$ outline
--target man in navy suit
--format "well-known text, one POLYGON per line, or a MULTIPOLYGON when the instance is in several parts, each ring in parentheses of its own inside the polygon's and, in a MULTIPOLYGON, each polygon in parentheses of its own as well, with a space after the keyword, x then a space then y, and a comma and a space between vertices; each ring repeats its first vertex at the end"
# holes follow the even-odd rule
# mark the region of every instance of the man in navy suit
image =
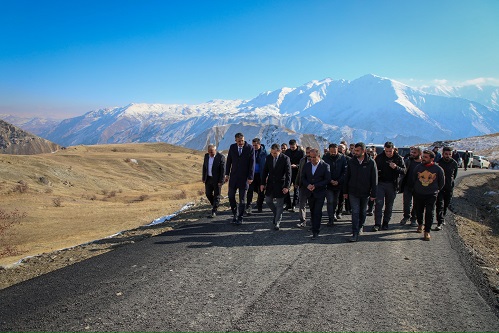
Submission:
POLYGON ((322 211, 327 191, 327 185, 331 182, 330 166, 320 159, 320 153, 318 149, 311 149, 310 154, 310 162, 306 163, 302 172, 302 184, 305 188, 308 202, 311 214, 311 221, 313 234, 312 239, 316 239, 319 235, 322 216, 322 211))
POLYGON ((241 224, 243 220, 243 215, 245 208, 246 195, 249 185, 253 182, 255 166, 255 155, 253 146, 245 141, 243 133, 237 133, 235 136, 235 143, 230 146, 227 158, 225 177, 225 182, 228 182, 228 193, 229 201, 233 215, 232 223, 241 224), (236 191, 239 191, 239 206, 236 200, 236 191))
POLYGON ((216 145, 210 144, 207 149, 208 152, 205 154, 202 172, 202 180, 205 185, 205 193, 212 207, 211 213, 207 216, 211 218, 216 216, 217 211, 220 201, 220 195, 222 186, 224 182, 225 167, 226 161, 225 156, 217 151, 216 145))
POLYGON ((281 154, 281 149, 278 143, 271 146, 271 154, 267 156, 264 164, 262 178, 261 192, 265 191, 266 196, 265 197, 267 204, 273 213, 274 217, 273 219, 274 229, 279 230, 284 208, 284 196, 289 193, 289 189, 291 184, 291 175, 292 175, 290 158, 284 154, 281 154), (276 203, 273 202, 275 198, 276 203))

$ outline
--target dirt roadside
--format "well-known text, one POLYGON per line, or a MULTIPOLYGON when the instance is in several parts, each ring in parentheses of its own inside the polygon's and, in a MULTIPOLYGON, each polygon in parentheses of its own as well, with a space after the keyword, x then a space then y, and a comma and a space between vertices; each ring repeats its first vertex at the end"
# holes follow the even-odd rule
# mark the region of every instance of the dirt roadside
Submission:
MULTIPOLYGON (((455 225, 471 258, 484 274, 492 291, 499 300, 499 177, 496 173, 475 175, 463 178, 455 188, 452 206, 455 225)), ((103 239, 87 244, 80 245, 70 248, 23 259, 20 263, 6 268, 0 266, 0 290, 13 285, 112 250, 115 248, 139 241, 171 230, 182 224, 194 221, 205 216, 208 209, 206 205, 200 204, 180 214, 170 221, 158 225, 138 228, 131 230, 125 231, 113 237, 103 239)), ((224 202, 222 210, 228 210, 227 202, 224 202)))
POLYGON ((454 198, 452 204, 453 221, 468 253, 481 272, 483 273, 490 288, 495 295, 497 301, 499 304, 499 176, 496 172, 487 174, 473 175, 467 177, 461 178, 454 191, 454 198))

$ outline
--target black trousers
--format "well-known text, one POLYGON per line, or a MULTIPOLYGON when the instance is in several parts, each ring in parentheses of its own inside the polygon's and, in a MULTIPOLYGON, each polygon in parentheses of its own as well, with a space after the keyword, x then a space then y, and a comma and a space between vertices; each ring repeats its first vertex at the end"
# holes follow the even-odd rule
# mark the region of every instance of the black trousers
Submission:
POLYGON ((451 202, 453 194, 453 189, 447 190, 443 189, 438 193, 436 205, 437 222, 440 226, 440 224, 444 223, 444 219, 447 212, 447 210, 451 202))
POLYGON ((311 217, 312 232, 317 234, 320 232, 320 228, 322 217, 322 213, 323 207, 325 200, 325 194, 316 197, 312 195, 309 197, 307 199, 309 205, 311 217))
POLYGON ((423 224, 423 215, 424 217, 424 232, 430 232, 434 219, 435 207, 436 203, 437 195, 421 195, 414 192, 414 206, 416 214, 418 224, 421 225, 423 224))
POLYGON ((233 215, 237 215, 237 217, 242 218, 244 213, 245 207, 246 198, 248 187, 248 185, 246 185, 242 187, 233 186, 228 188, 228 194, 229 202, 233 215), (236 200, 236 194, 237 190, 239 193, 239 204, 236 200))
POLYGON ((219 207, 221 195, 221 190, 222 186, 217 183, 213 182, 213 181, 212 177, 208 176, 206 181, 205 184, 205 193, 207 198, 212 206, 212 210, 213 212, 217 212, 218 207, 219 207))
POLYGON ((260 209, 263 207, 263 203, 265 198, 265 194, 263 190, 262 192, 260 188, 261 182, 261 177, 259 173, 255 173, 253 181, 249 186, 248 190, 246 203, 246 207, 250 207, 251 204, 253 200, 253 194, 257 192, 257 208, 260 209))
POLYGON ((343 192, 342 188, 340 191, 337 209, 336 214, 342 214, 343 210, 344 207, 347 212, 350 211, 351 211, 351 206, 349 200, 350 199, 344 199, 343 192))

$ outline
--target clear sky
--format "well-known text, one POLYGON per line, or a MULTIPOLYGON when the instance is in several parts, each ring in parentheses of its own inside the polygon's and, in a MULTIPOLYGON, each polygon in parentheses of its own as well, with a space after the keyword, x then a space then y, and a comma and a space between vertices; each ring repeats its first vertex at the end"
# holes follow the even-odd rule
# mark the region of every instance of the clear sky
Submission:
POLYGON ((193 104, 215 99, 250 99, 267 90, 299 86, 310 81, 327 78, 352 80, 369 73, 397 80, 413 86, 446 80, 450 83, 461 83, 470 79, 487 78, 499 83, 499 0, 340 0, 253 0, 207 1, 129 0, 62 0, 0 0, 0 113, 75 116, 94 109, 138 103, 193 104))

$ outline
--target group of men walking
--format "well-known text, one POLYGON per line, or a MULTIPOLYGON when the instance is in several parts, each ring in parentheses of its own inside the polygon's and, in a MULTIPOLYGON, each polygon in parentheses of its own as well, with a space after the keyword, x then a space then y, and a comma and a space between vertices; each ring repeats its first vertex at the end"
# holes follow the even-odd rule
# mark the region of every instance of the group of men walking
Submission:
POLYGON ((350 146, 349 152, 345 143, 330 144, 322 159, 319 149, 308 147, 304 150, 292 139, 288 145, 272 144, 269 154, 258 137, 249 144, 242 133, 236 133, 235 143, 230 146, 227 157, 216 151, 215 145, 209 145, 203 165, 203 181, 205 185, 206 195, 212 206, 209 218, 217 215, 222 185, 228 182, 228 194, 233 224, 242 224, 244 215, 252 215, 252 201, 255 193, 257 211, 262 212, 264 201, 273 213, 273 230, 279 230, 284 211, 298 208, 299 220, 298 227, 303 228, 307 227, 306 216, 307 203, 310 211, 310 229, 314 240, 320 234, 324 202, 327 204, 328 227, 342 218, 343 202, 352 216, 352 235, 348 240, 355 243, 363 232, 368 210, 374 204, 374 225, 371 231, 388 230, 397 193, 403 193, 404 218, 399 224, 406 225, 409 220, 417 232, 424 233, 423 239, 429 241, 436 209, 437 223, 435 230, 441 230, 452 196, 454 181, 457 174, 457 164, 452 157, 452 148, 444 147, 441 159, 437 165, 434 161, 436 152, 429 150, 422 151, 420 147, 411 147, 410 155, 404 159, 396 151, 393 142, 386 142, 382 153, 374 157, 363 142, 359 142, 350 146))

